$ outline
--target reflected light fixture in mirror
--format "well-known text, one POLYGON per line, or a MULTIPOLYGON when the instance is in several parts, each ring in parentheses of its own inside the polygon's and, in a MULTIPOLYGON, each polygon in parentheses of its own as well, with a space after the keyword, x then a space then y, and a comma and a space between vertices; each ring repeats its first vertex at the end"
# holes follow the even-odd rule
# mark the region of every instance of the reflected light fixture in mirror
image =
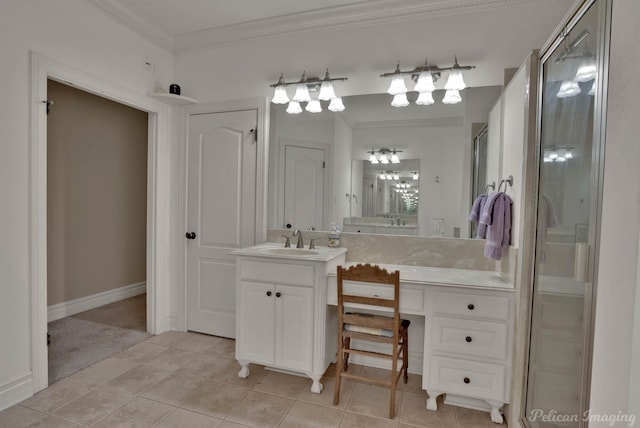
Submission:
POLYGON ((289 103, 286 112, 290 114, 300 114, 303 110, 300 103, 307 103, 304 110, 313 113, 318 113, 322 111, 322 106, 320 101, 329 101, 328 110, 334 112, 340 112, 345 110, 342 98, 337 96, 332 82, 337 81, 346 81, 347 77, 331 78, 327 69, 323 79, 311 76, 307 76, 305 71, 299 81, 295 82, 286 82, 282 73, 277 83, 269 86, 274 88, 274 94, 271 101, 275 104, 284 104, 289 103), (296 89, 294 96, 290 101, 286 89, 288 85, 295 85, 296 89), (312 97, 311 93, 318 93, 317 97, 312 97))
POLYGON ((419 93, 416 103, 418 105, 434 105, 433 92, 435 88, 434 82, 440 78, 442 72, 449 71, 448 79, 444 87, 447 91, 443 100, 444 104, 452 104, 459 103, 462 99, 460 93, 466 86, 463 77, 462 70, 469 70, 475 68, 475 66, 460 66, 457 61, 457 57, 454 55, 454 64, 450 67, 441 67, 429 65, 426 60, 423 66, 419 67, 409 71, 402 71, 398 62, 395 71, 391 73, 385 73, 379 76, 384 78, 388 77, 392 78, 391 83, 387 92, 394 97, 390 105, 397 107, 407 107, 410 103, 407 97, 408 90, 405 84, 404 75, 409 74, 415 83, 414 90, 419 93))

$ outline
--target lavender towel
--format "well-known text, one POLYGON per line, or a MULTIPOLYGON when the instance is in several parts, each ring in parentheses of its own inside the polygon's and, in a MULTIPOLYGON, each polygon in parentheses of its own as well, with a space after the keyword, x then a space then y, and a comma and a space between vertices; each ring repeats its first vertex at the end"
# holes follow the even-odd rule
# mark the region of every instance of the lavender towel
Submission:
MULTIPOLYGON (((502 248, 508 247, 510 240, 511 218, 512 199, 503 192, 494 192, 499 194, 493 198, 492 210, 487 214, 490 214, 490 224, 487 225, 487 231, 486 236, 487 240, 484 251, 485 256, 493 260, 500 260, 502 256, 502 248)), ((487 221, 487 215, 483 218, 487 221)))
POLYGON ((488 195, 486 194, 482 194, 476 198, 473 204, 471 212, 469 216, 469 220, 472 221, 477 222, 476 233, 476 238, 483 239, 486 237, 486 225, 479 222, 481 212, 484 206, 488 195))
POLYGON ((485 203, 480 213, 479 223, 487 225, 491 225, 493 220, 492 219, 492 214, 496 200, 503 192, 493 192, 487 196, 485 203))

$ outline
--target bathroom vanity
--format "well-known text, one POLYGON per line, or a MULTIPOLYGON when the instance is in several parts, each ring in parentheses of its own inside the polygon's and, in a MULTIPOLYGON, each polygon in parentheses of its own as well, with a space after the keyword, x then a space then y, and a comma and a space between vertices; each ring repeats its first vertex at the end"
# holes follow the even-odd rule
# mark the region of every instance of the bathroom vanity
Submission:
POLYGON ((236 334, 236 357, 241 366, 239 377, 246 378, 250 373, 250 362, 281 370, 304 374, 313 380, 311 391, 319 394, 323 388, 320 379, 336 355, 326 353, 325 338, 327 329, 335 329, 335 320, 329 320, 326 298, 327 276, 329 272, 335 272, 338 265, 344 264, 346 248, 318 247, 314 250, 293 248, 283 248, 282 244, 268 243, 231 252, 237 257, 236 334))

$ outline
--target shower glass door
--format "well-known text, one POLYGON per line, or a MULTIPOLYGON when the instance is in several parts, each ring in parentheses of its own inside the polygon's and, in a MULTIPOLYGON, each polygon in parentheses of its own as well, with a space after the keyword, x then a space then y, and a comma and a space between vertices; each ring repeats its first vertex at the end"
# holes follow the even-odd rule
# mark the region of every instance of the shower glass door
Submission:
POLYGON ((599 81, 603 79, 604 11, 606 0, 597 0, 582 8, 541 60, 540 159, 537 232, 532 305, 532 317, 526 409, 527 419, 531 427, 585 427, 585 411, 588 406, 588 398, 591 339, 591 309, 593 298, 593 269, 597 244, 600 171, 600 106, 602 102, 599 81))

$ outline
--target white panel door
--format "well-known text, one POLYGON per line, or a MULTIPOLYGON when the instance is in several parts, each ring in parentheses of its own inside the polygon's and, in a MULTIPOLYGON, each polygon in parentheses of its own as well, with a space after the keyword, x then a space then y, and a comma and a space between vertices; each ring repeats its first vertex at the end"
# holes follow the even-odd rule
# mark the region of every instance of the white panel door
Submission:
POLYGON ((187 268, 187 330, 227 337, 235 337, 235 292, 236 276, 235 257, 228 254, 232 250, 255 244, 256 144, 254 134, 257 118, 257 110, 191 115, 189 121, 188 161, 187 268))
POLYGON ((294 228, 307 230, 311 228, 323 229, 324 225, 324 181, 325 151, 321 149, 286 145, 285 150, 285 166, 284 217, 284 225, 290 224, 294 228))

